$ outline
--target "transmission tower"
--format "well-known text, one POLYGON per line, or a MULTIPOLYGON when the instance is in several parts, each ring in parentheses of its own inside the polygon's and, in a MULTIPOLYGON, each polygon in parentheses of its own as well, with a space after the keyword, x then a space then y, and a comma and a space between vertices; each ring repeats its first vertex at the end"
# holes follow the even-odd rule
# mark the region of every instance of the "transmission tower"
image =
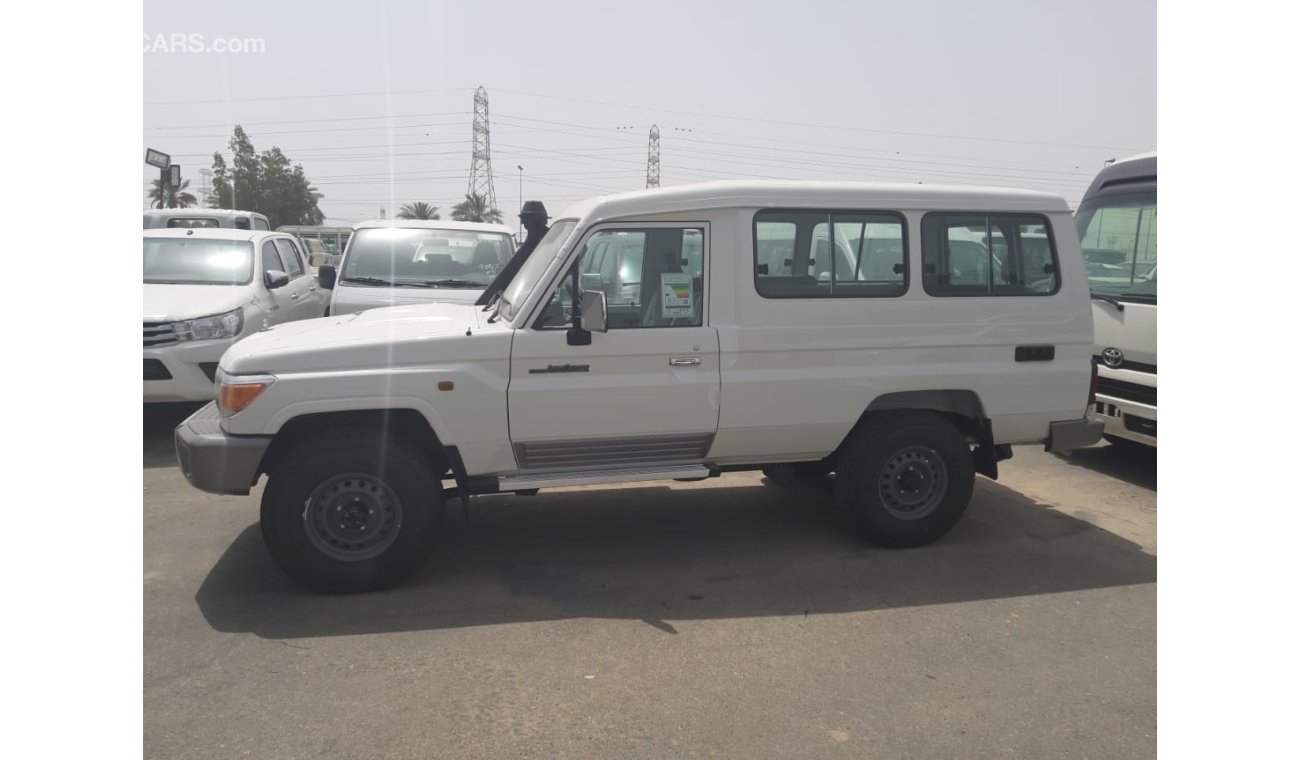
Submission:
POLYGON ((658 188, 660 184, 660 174, 659 170, 660 160, 660 133, 657 125, 651 125, 649 136, 646 182, 646 188, 658 188))
POLYGON ((490 144, 488 98, 485 89, 479 86, 474 94, 474 114, 472 130, 473 138, 473 150, 468 189, 469 194, 476 194, 484 198, 488 210, 497 208, 490 157, 490 144))

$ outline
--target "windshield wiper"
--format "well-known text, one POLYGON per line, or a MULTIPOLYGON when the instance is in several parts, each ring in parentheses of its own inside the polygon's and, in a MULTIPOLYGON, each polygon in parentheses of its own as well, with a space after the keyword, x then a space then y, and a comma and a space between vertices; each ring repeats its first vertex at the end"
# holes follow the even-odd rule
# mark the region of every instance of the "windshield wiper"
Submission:
POLYGON ((340 279, 341 282, 348 283, 353 283, 371 285, 391 286, 399 284, 387 279, 364 276, 359 276, 357 277, 345 277, 340 279))
POLYGON ((1125 308, 1124 304, 1114 297, 1095 293, 1090 293, 1092 300, 1098 300, 1110 304, 1118 311, 1122 312, 1125 308))
POLYGON ((426 286, 431 287, 466 288, 484 288, 486 284, 478 282, 455 279, 441 279, 437 280, 426 280, 419 284, 426 286))

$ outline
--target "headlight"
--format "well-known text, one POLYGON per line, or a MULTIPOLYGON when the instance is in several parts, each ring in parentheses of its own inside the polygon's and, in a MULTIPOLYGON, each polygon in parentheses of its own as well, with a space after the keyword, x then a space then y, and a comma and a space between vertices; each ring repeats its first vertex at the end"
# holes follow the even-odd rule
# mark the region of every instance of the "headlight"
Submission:
POLYGON ((276 381, 272 375, 231 375, 218 368, 216 381, 218 387, 217 402, 218 408, 222 416, 230 416, 245 408, 276 381))
POLYGON ((182 342, 187 341, 218 339, 236 337, 243 328, 243 310, 240 308, 223 314, 175 323, 174 328, 177 340, 182 342))

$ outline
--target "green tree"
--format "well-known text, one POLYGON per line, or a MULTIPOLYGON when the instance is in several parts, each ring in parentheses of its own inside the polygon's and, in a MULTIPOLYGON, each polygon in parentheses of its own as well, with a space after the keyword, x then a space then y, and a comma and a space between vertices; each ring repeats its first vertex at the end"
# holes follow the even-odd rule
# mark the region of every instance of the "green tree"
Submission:
POLYGON ((503 219, 501 211, 495 207, 489 208, 485 197, 474 193, 465 194, 465 200, 452 208, 452 219, 459 221, 501 223, 503 219))
POLYGON ((152 203, 152 207, 157 209, 168 208, 186 208, 197 205, 197 200, 193 194, 185 191, 189 184, 189 180, 183 180, 179 186, 174 188, 167 184, 160 178, 154 180, 148 196, 152 203))
POLYGON ((402 204, 396 216, 397 219, 425 220, 438 220, 442 217, 437 213, 437 207, 424 202, 416 202, 409 204, 402 204))
POLYGON ((230 163, 219 153, 213 153, 213 193, 209 201, 212 207, 254 211, 266 215, 273 229, 285 224, 320 225, 324 220, 324 215, 317 204, 323 196, 307 179, 300 164, 293 164, 279 148, 274 146, 258 155, 250 139, 241 126, 236 126, 228 146, 230 151, 230 163))

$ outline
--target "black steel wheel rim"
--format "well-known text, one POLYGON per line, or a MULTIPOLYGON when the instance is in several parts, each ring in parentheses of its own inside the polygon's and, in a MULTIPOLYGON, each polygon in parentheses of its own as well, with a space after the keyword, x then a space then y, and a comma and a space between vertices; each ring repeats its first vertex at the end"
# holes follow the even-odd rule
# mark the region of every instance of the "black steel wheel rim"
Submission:
POLYGON ((391 546, 399 534, 402 523, 402 504, 388 483, 372 475, 359 473, 346 473, 331 477, 317 486, 307 499, 303 513, 304 530, 313 547, 330 558, 347 562, 359 562, 379 556, 391 546))
POLYGON ((925 446, 917 445, 902 449, 890 457, 882 468, 878 482, 878 493, 883 507, 890 515, 903 520, 921 519, 934 511, 942 501, 948 486, 948 473, 943 458, 934 450, 925 446))

